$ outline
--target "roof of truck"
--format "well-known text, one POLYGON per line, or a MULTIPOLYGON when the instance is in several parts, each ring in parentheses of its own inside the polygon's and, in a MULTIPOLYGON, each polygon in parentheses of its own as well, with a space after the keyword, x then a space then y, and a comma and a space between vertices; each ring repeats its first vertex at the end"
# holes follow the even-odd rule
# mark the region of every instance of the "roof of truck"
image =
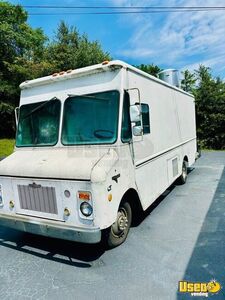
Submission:
POLYGON ((110 70, 118 68, 123 68, 128 69, 134 72, 150 79, 161 84, 176 90, 192 97, 193 97, 193 95, 183 90, 165 82, 143 71, 124 62, 119 60, 115 60, 111 61, 104 61, 103 63, 77 69, 64 71, 47 76, 31 80, 28 80, 20 84, 20 88, 22 89, 26 89, 38 86, 50 84, 54 82, 70 79, 87 75, 93 74, 110 70))

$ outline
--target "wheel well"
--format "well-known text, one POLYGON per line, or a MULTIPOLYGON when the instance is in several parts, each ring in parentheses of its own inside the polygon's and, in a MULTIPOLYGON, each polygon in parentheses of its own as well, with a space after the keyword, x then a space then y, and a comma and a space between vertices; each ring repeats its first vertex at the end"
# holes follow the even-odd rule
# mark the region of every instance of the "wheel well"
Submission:
POLYGON ((143 209, 141 204, 139 196, 136 190, 132 188, 128 189, 130 190, 125 191, 127 192, 123 195, 121 202, 124 201, 128 201, 131 207, 132 211, 133 220, 132 221, 133 225, 135 225, 137 221, 137 220, 141 213, 143 213, 143 209))

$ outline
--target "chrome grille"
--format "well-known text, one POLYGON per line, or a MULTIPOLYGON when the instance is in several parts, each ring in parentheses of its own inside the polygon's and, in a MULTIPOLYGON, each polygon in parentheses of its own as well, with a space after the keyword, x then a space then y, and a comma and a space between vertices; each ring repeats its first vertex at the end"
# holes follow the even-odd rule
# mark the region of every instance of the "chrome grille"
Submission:
POLYGON ((18 185, 18 189, 20 205, 21 209, 23 209, 47 213, 56 214, 58 213, 57 207, 56 200, 55 188, 51 187, 43 187, 40 185, 35 184, 32 184, 28 185, 18 185))

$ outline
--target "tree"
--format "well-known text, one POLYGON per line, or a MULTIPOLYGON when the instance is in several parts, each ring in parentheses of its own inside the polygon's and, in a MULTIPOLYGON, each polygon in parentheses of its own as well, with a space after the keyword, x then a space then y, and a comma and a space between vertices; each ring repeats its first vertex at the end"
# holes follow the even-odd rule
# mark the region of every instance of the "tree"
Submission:
POLYGON ((206 148, 221 149, 225 149, 225 83, 218 78, 214 79, 211 74, 210 68, 200 65, 199 69, 195 71, 198 83, 194 91, 196 102, 196 112, 197 130, 198 136, 201 142, 202 146, 206 148))
POLYGON ((74 69, 84 67, 90 65, 99 63, 105 60, 109 60, 110 58, 109 54, 103 51, 100 45, 97 41, 91 42, 86 35, 80 35, 76 28, 73 26, 69 27, 63 20, 59 25, 56 33, 54 41, 50 43, 47 49, 47 60, 52 62, 54 66, 54 72, 63 70, 74 69))
POLYGON ((9 104, 3 103, 4 102, 0 103, 0 129, 1 127, 0 134, 0 138, 7 138, 12 137, 14 136, 15 128, 14 111, 14 107, 9 104))
POLYGON ((136 67, 145 72, 156 77, 157 77, 158 73, 163 70, 158 66, 153 64, 148 65, 142 64, 138 66, 136 66, 136 67))
POLYGON ((182 72, 183 76, 183 79, 181 81, 181 88, 186 91, 188 92, 192 92, 195 87, 196 81, 197 80, 195 74, 190 72, 189 70, 186 70, 182 72))
POLYGON ((41 76, 49 70, 49 64, 44 61, 44 55, 45 43, 47 39, 43 32, 40 28, 36 29, 31 28, 27 23, 27 14, 23 8, 19 5, 13 5, 7 2, 1 2, 0 5, 0 126, 1 130, 0 135, 2 137, 13 137, 15 133, 14 111, 14 107, 18 105, 20 92, 19 88, 19 84, 26 79, 30 79, 41 76))
POLYGON ((20 92, 19 85, 21 82, 50 74, 57 71, 82 67, 100 62, 106 59, 110 59, 109 54, 104 52, 97 41, 92 42, 88 40, 87 35, 80 35, 74 26, 69 28, 64 21, 60 23, 56 34, 55 41, 47 44, 48 39, 40 28, 34 29, 27 24, 27 12, 19 5, 13 5, 7 2, 0 2, 0 116, 0 127, 1 129, 0 136, 8 135, 12 137, 14 128, 11 122, 14 116, 14 107, 18 105, 20 92), (10 126, 11 129, 7 131, 7 126, 10 126), (6 123, 6 119, 11 121, 6 123))
POLYGON ((32 74, 32 67, 35 63, 39 64, 42 62, 44 45, 46 38, 41 29, 32 29, 27 23, 27 14, 23 8, 19 5, 12 5, 7 2, 1 2, 0 5, 0 75, 0 101, 17 105, 19 98, 19 84, 26 79, 34 78, 35 74, 32 74))

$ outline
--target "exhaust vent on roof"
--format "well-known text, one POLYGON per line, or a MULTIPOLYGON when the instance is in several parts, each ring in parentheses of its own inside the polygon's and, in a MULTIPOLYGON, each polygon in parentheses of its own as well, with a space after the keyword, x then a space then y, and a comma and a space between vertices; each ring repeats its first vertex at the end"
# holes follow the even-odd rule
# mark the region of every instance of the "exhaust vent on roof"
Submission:
POLYGON ((180 87, 179 76, 179 71, 175 69, 168 69, 164 70, 158 73, 158 75, 159 79, 160 79, 168 83, 169 84, 170 84, 179 88, 180 87))

